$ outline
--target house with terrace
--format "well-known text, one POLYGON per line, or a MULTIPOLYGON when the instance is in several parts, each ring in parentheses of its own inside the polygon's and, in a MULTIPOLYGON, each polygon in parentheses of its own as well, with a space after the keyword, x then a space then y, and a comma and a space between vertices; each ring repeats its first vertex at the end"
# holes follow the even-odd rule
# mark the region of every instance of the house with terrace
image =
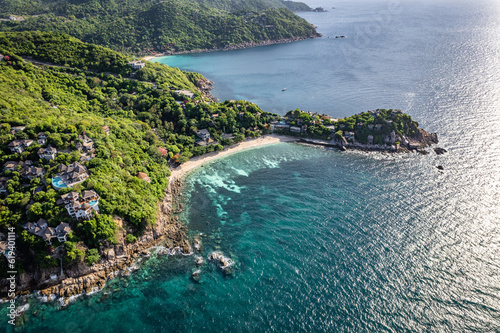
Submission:
POLYGON ((84 181, 89 177, 86 167, 77 162, 74 163, 67 166, 62 164, 59 167, 59 173, 52 178, 52 186, 58 190, 62 188, 70 188, 75 185, 84 181))
POLYGON ((81 195, 78 193, 73 191, 63 195, 61 197, 70 216, 79 220, 90 220, 94 211, 98 213, 99 209, 98 205, 100 197, 94 190, 84 190, 81 195))
POLYGON ((17 132, 22 131, 25 129, 25 126, 13 126, 15 127, 11 127, 11 134, 15 135, 17 132))
POLYGON ((345 138, 350 141, 354 141, 355 139, 355 133, 353 132, 348 131, 344 131, 344 133, 343 133, 345 138))
POLYGON ((50 160, 54 160, 57 152, 57 149, 49 145, 47 148, 41 148, 38 150, 38 154, 40 158, 41 159, 50 160))
POLYGON ((81 154, 80 161, 83 162, 89 161, 96 157, 95 150, 93 147, 90 151, 81 154))
POLYGON ((87 152, 93 149, 93 140, 84 134, 83 134, 78 137, 78 139, 82 142, 77 142, 75 146, 77 150, 81 151, 83 150, 87 152))
POLYGON ((45 174, 45 170, 43 168, 32 166, 28 166, 21 170, 20 174, 23 178, 27 178, 31 180, 42 176, 45 174))
POLYGON ((37 143, 43 146, 44 145, 45 145, 47 141, 47 137, 45 132, 39 132, 37 135, 37 143))
POLYGON ((140 69, 144 67, 145 67, 146 64, 144 62, 140 61, 131 61, 133 62, 129 62, 129 64, 132 68, 138 70, 136 69, 140 69))
POLYGON ((195 96, 196 95, 192 92, 188 90, 176 90, 172 92, 179 97, 184 96, 190 99, 193 99, 195 96))
POLYGON ((206 141, 210 138, 210 134, 208 130, 207 129, 203 129, 199 131, 195 134, 199 137, 200 140, 206 141))
POLYGON ((15 140, 8 144, 8 148, 10 149, 12 153, 21 153, 27 149, 33 142, 33 140, 25 139, 23 140, 15 140))
POLYGON ((53 228, 54 227, 49 227, 47 221, 41 218, 36 222, 28 222, 22 226, 30 233, 36 235, 40 237, 45 241, 51 244, 52 239, 56 238, 58 241, 63 242, 67 241, 67 236, 71 231, 69 224, 61 222, 57 227, 53 228))
POLYGON ((19 162, 15 161, 7 161, 4 165, 4 170, 15 171, 24 167, 24 162, 20 161, 19 162))

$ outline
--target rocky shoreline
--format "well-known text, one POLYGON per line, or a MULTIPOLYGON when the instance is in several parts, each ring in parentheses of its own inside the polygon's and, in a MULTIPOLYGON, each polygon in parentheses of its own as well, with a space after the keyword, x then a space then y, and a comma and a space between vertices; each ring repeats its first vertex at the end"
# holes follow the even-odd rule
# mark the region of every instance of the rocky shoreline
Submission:
POLYGON ((203 77, 202 79, 196 80, 195 84, 198 89, 205 98, 211 102, 217 102, 218 100, 219 99, 212 95, 210 91, 214 88, 213 85, 214 83, 206 78, 203 77))
MULTIPOLYGON (((181 211, 176 201, 182 184, 180 180, 172 178, 165 193, 165 197, 158 205, 158 216, 156 224, 145 231, 143 235, 138 238, 136 242, 129 244, 124 240, 119 244, 100 248, 100 252, 103 258, 97 263, 90 267, 83 263, 69 267, 63 270, 58 268, 43 270, 33 273, 22 273, 19 277, 16 294, 17 296, 28 295, 34 291, 38 292, 39 296, 46 300, 52 300, 58 298, 62 304, 67 304, 71 296, 90 293, 103 288, 108 280, 120 274, 127 275, 133 270, 137 259, 142 255, 147 254, 146 250, 161 243, 168 249, 179 249, 183 253, 191 253, 192 249, 187 237, 187 228, 173 215, 181 211), (56 274, 60 275, 55 279, 49 278, 56 274)), ((1 295, 7 295, 8 285, 2 284, 0 291, 1 295)))
MULTIPOLYGON (((345 140, 334 139, 330 141, 304 138, 300 138, 299 142, 333 148, 337 148, 343 151, 352 150, 357 150, 369 152, 373 151, 386 152, 407 152, 414 151, 423 154, 428 154, 428 152, 424 149, 434 144, 437 144, 439 141, 436 133, 429 133, 421 129, 416 136, 408 138, 402 138, 405 140, 401 145, 397 144, 386 145, 372 144, 364 144, 357 142, 348 142, 345 140)), ((436 148, 440 152, 445 149, 440 148, 436 148)))
POLYGON ((248 42, 240 44, 223 47, 215 47, 211 49, 198 49, 182 51, 168 51, 164 53, 160 54, 152 55, 150 56, 158 57, 170 55, 181 55, 198 53, 202 53, 222 51, 228 51, 269 45, 288 43, 309 39, 317 38, 323 36, 319 33, 308 37, 300 37, 288 38, 276 40, 268 40, 257 42, 248 42))

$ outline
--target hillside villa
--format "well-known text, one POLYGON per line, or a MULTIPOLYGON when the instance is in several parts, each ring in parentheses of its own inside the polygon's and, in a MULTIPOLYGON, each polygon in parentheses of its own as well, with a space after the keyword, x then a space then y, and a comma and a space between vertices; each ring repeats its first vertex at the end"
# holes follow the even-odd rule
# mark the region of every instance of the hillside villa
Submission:
POLYGON ((53 160, 55 159, 55 156, 57 152, 57 149, 50 146, 50 145, 46 148, 40 148, 37 152, 40 158, 40 159, 53 160))
POLYGON ((29 232, 40 237, 45 241, 51 244, 52 239, 55 238, 61 242, 67 242, 67 236, 71 231, 69 224, 61 222, 58 226, 54 228, 52 227, 48 227, 48 222, 44 219, 40 218, 38 221, 33 223, 29 222, 22 226, 29 232))
POLYGON ((27 149, 33 142, 33 140, 25 139, 23 140, 15 140, 8 144, 8 148, 10 149, 12 153, 21 153, 27 149))
POLYGON ((62 164, 59 167, 59 173, 52 178, 52 186, 57 190, 64 188, 71 187, 86 180, 89 176, 86 167, 77 162, 74 163, 67 166, 62 164))
POLYGON ((98 205, 100 197, 94 190, 84 190, 81 195, 78 193, 73 191, 63 195, 61 197, 70 216, 79 220, 90 220, 94 211, 98 213, 99 209, 98 205))

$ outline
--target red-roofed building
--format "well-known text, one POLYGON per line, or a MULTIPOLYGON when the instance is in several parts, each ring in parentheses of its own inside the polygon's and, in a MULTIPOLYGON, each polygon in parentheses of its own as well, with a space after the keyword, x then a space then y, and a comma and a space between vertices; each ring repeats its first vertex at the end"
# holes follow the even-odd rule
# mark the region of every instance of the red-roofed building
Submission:
POLYGON ((147 181, 149 184, 151 181, 151 180, 146 173, 140 172, 139 172, 137 176, 139 179, 147 181))
POLYGON ((102 128, 106 135, 110 135, 110 130, 109 126, 103 126, 102 128))
POLYGON ((168 153, 167 149, 160 147, 159 146, 158 151, 163 155, 161 156, 166 156, 168 153))

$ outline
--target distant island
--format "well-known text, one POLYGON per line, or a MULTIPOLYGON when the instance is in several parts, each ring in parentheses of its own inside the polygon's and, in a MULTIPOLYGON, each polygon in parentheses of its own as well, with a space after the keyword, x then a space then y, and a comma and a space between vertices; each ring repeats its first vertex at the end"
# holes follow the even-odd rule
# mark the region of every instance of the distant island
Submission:
POLYGON ((191 252, 192 248, 184 225, 174 216, 180 209, 175 200, 180 185, 179 172, 185 163, 196 156, 222 156, 224 151, 280 141, 305 141, 310 143, 336 146, 342 149, 364 149, 394 151, 420 150, 437 141, 437 136, 423 131, 411 117, 398 110, 374 110, 342 119, 333 119, 329 115, 293 110, 282 116, 264 111, 252 102, 240 100, 217 101, 209 94, 213 84, 200 74, 187 72, 161 64, 141 61, 104 47, 86 43, 68 35, 52 32, 0 32, 0 162, 2 169, 0 180, 0 249, 4 255, 0 259, 0 295, 6 298, 9 285, 5 275, 8 270, 10 231, 15 229, 16 261, 18 296, 38 289, 46 300, 54 296, 68 300, 69 296, 100 289, 118 271, 128 275, 137 257, 148 255, 147 249, 162 240, 169 251, 191 252), (172 169, 176 175, 169 180, 172 169))

